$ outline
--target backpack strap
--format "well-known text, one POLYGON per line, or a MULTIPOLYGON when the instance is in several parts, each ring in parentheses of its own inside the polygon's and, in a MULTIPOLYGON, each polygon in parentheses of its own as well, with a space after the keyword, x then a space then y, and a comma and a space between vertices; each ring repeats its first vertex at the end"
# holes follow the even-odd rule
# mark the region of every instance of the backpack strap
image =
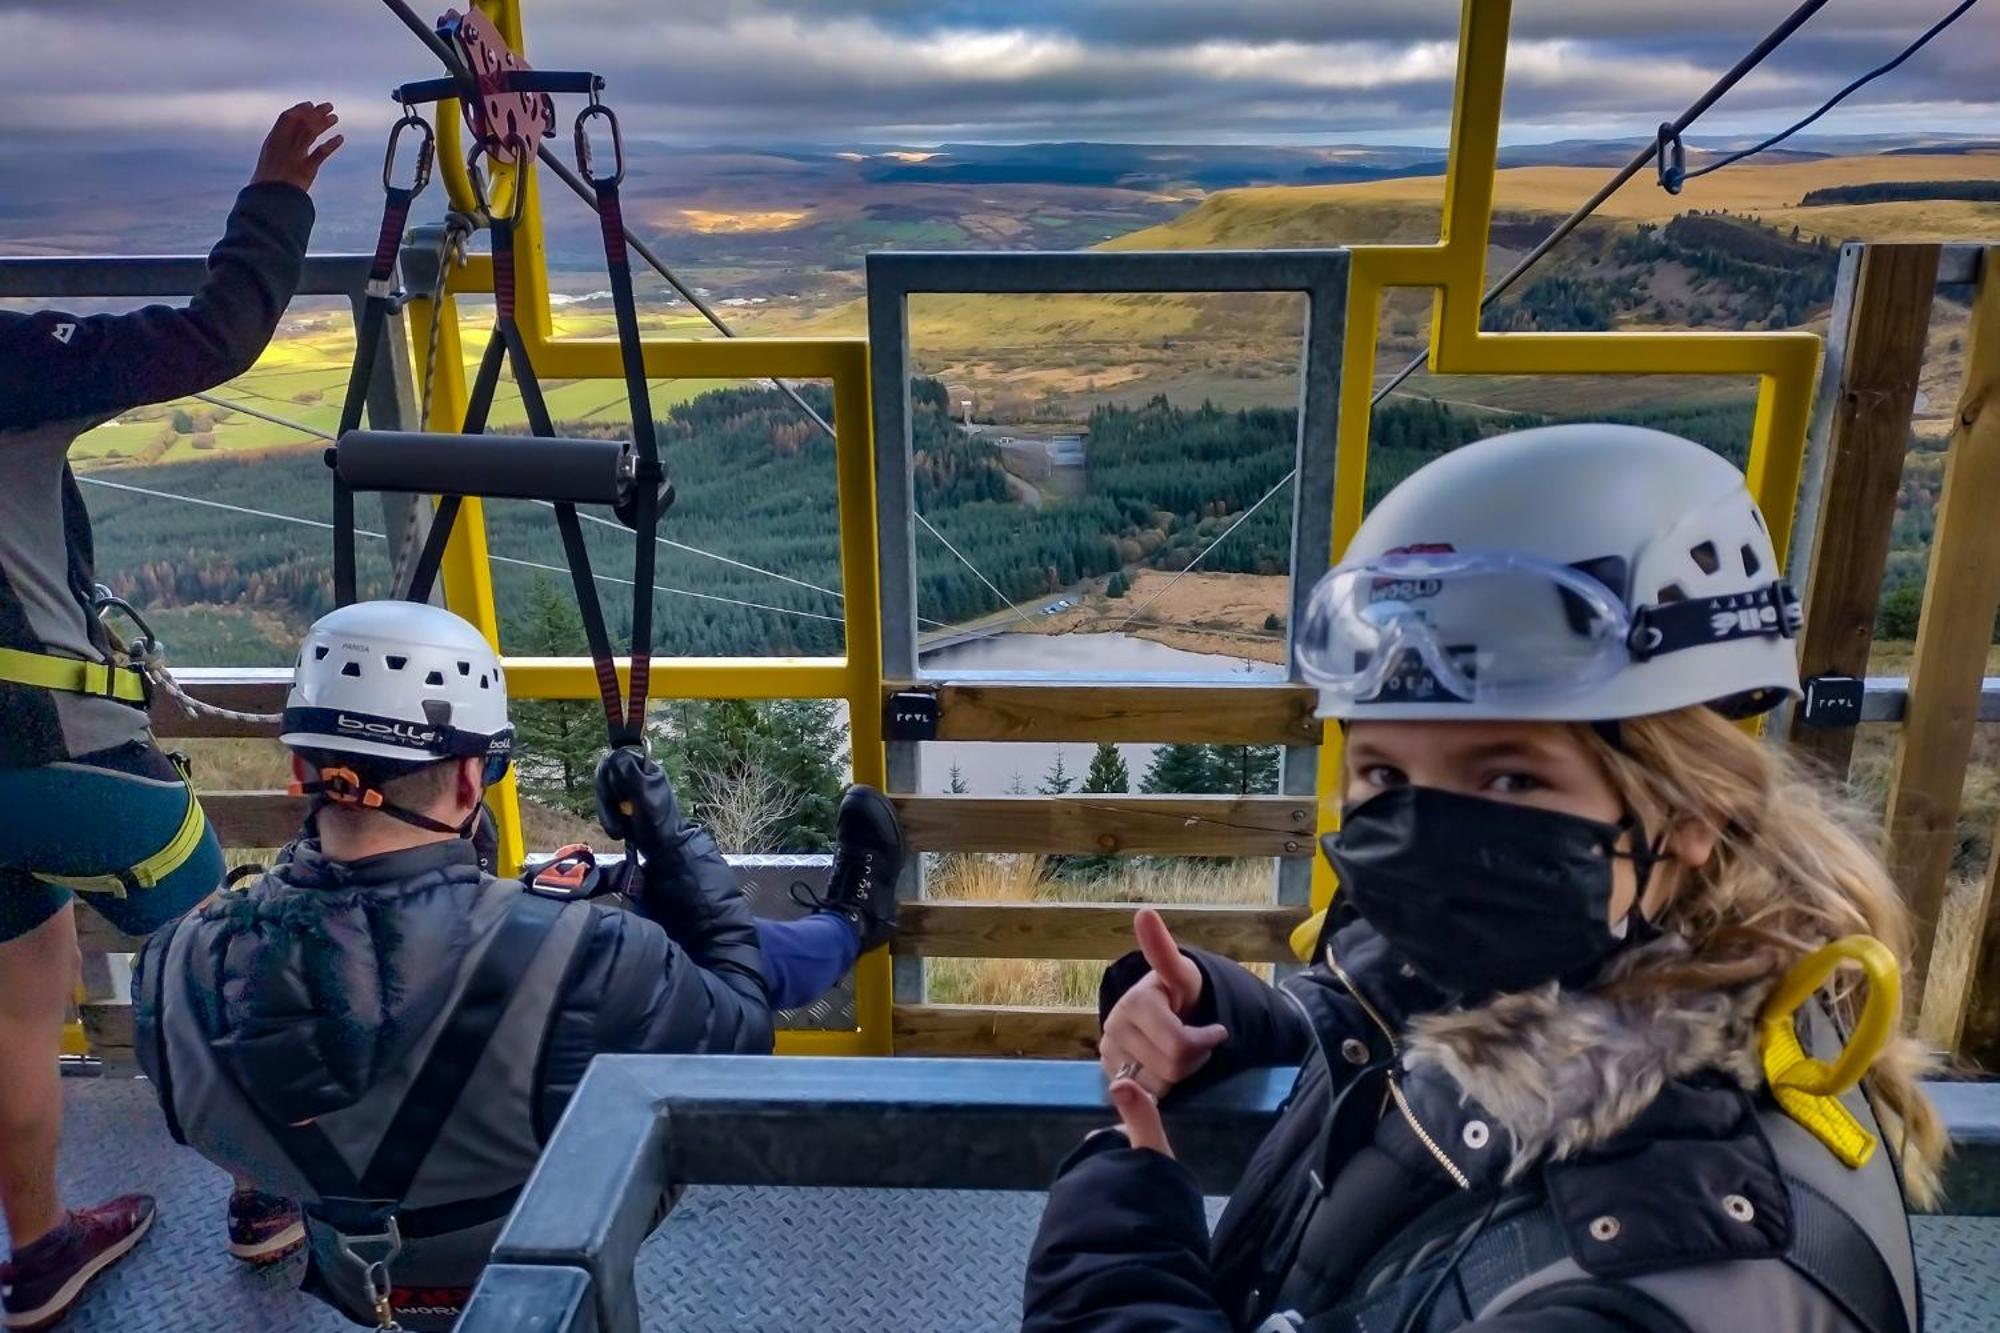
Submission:
MULTIPOLYGON (((1479 1313, 1494 1299, 1526 1278, 1571 1258, 1573 1250, 1555 1208, 1546 1201, 1489 1225, 1464 1247, 1447 1282, 1435 1267, 1424 1265, 1380 1286, 1370 1295, 1305 1319, 1277 1313, 1260 1326, 1260 1333, 1365 1333, 1376 1330, 1449 1329, 1479 1313)), ((1898 1286, 1886 1259, 1861 1226, 1833 1200, 1789 1174, 1784 1180, 1791 1207, 1790 1238, 1780 1258, 1834 1303, 1865 1333, 1912 1333, 1898 1286)), ((1622 1278, 1603 1278, 1606 1285, 1622 1285, 1622 1278)), ((1422 1249, 1435 1254, 1441 1247, 1433 1243, 1422 1249)))

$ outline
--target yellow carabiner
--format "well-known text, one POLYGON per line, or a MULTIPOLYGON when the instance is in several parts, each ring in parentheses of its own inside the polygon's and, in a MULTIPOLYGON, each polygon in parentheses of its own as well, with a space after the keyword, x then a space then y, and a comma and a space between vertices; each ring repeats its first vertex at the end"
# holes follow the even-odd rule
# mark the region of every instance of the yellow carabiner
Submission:
POLYGON ((1767 1000, 1760 1015, 1760 1050, 1767 1083, 1781 1110, 1819 1139, 1847 1166, 1858 1168, 1872 1156, 1877 1140, 1837 1098, 1857 1085, 1893 1035, 1900 1002, 1900 973, 1893 955, 1879 940, 1858 933, 1833 941, 1793 965, 1767 1000), (1831 1064, 1811 1056, 1802 1047, 1794 1019, 1797 1010, 1846 962, 1860 966, 1868 980, 1865 1005, 1844 1048, 1831 1064))

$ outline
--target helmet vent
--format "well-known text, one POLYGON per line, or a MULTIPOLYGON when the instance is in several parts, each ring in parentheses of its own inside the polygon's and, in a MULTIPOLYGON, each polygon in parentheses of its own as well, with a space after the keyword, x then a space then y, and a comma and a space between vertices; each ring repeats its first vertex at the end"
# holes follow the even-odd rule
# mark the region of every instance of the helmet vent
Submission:
POLYGON ((434 726, 448 726, 452 722, 453 706, 449 700, 435 699, 424 699, 421 704, 428 723, 434 726))
POLYGON ((384 663, 389 671, 401 671, 407 666, 408 657, 399 655, 387 655, 384 663))
POLYGON ((436 670, 432 670, 426 676, 425 685, 435 687, 442 687, 446 684, 443 672, 436 670))
POLYGON ((1689 555, 1704 574, 1714 575, 1720 567, 1720 558, 1713 543, 1705 541, 1689 549, 1689 555))
POLYGON ((483 690, 490 688, 489 676, 483 672, 478 679, 478 687, 483 690))
POLYGON ((471 673, 471 665, 469 661, 460 660, 456 664, 458 672, 461 677, 469 677, 471 673))
POLYGON ((1687 601, 1687 595, 1684 589, 1677 583, 1665 585, 1658 590, 1655 600, 1660 604, 1667 604, 1687 601))
POLYGON ((313 650, 314 661, 324 660, 329 652, 329 645, 321 644, 315 646, 313 650))
POLYGON ((1761 570, 1761 562, 1752 546, 1746 542, 1741 548, 1740 552, 1744 570, 1745 576, 1755 576, 1761 570))
POLYGON ((344 677, 359 677, 361 673, 359 662, 351 659, 342 664, 340 675, 344 677))

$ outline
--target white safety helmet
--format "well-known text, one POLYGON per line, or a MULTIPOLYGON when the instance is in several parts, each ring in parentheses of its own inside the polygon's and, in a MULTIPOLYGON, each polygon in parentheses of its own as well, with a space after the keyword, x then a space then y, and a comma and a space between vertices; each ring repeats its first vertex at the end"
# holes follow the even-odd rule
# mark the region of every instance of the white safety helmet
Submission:
POLYGON ((282 719, 280 742, 293 749, 415 764, 457 757, 481 757, 487 761, 487 781, 498 780, 511 758, 513 742, 504 677, 498 657, 475 626, 447 610, 404 600, 360 602, 325 614, 307 631, 282 719))
POLYGON ((1321 715, 1344 719, 1480 719, 1610 721, 1706 704, 1733 717, 1753 715, 1800 691, 1794 643, 1800 620, 1797 598, 1785 584, 1768 532, 1737 468, 1703 446, 1670 434, 1626 425, 1580 424, 1531 429, 1469 444, 1424 466, 1380 500, 1335 568, 1316 587, 1299 630, 1298 653, 1306 679, 1321 688, 1321 715))

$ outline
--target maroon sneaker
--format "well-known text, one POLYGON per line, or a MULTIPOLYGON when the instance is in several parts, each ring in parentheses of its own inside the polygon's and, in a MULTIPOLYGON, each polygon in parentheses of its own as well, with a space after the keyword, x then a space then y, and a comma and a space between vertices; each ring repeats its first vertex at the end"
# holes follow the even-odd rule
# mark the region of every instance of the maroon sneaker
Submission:
POLYGON ((6 1329, 26 1333, 53 1328, 73 1309, 88 1284, 129 1252, 148 1231, 156 1216, 155 1199, 144 1195, 125 1195, 93 1208, 72 1210, 56 1229, 27 1247, 15 1250, 12 1259, 0 1267, 0 1303, 6 1329))
POLYGON ((235 1258, 253 1266, 265 1265, 285 1258, 305 1244, 305 1230, 299 1206, 293 1201, 252 1189, 238 1188, 232 1192, 228 1206, 229 1253, 235 1258))

